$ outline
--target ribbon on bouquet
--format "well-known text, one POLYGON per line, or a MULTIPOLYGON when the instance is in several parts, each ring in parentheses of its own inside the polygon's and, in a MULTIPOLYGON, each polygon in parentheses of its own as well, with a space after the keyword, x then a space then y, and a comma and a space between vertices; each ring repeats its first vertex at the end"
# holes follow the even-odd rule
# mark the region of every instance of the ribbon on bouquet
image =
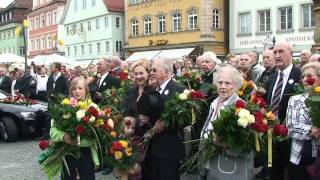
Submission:
POLYGON ((77 145, 80 146, 80 134, 77 134, 77 145))
POLYGON ((191 111, 192 115, 191 113, 192 117, 192 124, 194 124, 196 120, 196 117, 194 108, 192 106, 192 113, 191 111))
POLYGON ((259 152, 260 152, 260 146, 259 139, 257 138, 259 138, 257 133, 255 133, 255 141, 256 151, 259 152))
POLYGON ((268 129, 268 135, 267 133, 268 141, 268 167, 272 167, 272 129, 268 129))

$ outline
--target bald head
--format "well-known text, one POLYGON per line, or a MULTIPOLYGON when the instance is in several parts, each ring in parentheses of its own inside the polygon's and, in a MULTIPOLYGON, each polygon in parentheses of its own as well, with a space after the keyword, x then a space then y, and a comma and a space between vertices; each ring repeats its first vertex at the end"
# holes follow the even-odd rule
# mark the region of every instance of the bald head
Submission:
POLYGON ((272 50, 265 50, 262 54, 264 66, 267 70, 271 70, 275 65, 275 60, 274 55, 272 50))
POLYGON ((310 57, 309 62, 320 62, 320 54, 314 54, 310 57))

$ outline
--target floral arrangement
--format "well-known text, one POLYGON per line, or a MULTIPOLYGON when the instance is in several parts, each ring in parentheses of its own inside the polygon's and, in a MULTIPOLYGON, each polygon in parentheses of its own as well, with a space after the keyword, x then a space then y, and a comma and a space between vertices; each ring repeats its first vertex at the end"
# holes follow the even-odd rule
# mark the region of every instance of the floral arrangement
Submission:
POLYGON ((100 110, 98 106, 89 100, 83 101, 77 101, 74 97, 69 99, 64 99, 61 103, 53 104, 49 111, 53 120, 52 127, 69 134, 74 139, 76 139, 76 144, 70 145, 63 142, 52 142, 47 144, 43 141, 38 145, 41 149, 46 151, 40 155, 39 160, 42 169, 49 177, 53 177, 61 170, 62 164, 66 160, 63 158, 67 155, 71 155, 75 157, 79 154, 81 144, 86 142, 88 140, 94 142, 101 151, 101 142, 115 138, 117 134, 115 128, 115 124, 111 117, 112 111, 108 108, 100 110))
POLYGON ((7 98, 1 99, 0 98, 0 103, 11 104, 19 105, 23 105, 27 106, 36 104, 37 102, 37 100, 29 99, 23 96, 23 95, 19 93, 14 96, 8 96, 7 98))
POLYGON ((181 75, 183 76, 178 77, 177 81, 178 81, 183 84, 190 89, 192 89, 199 90, 203 82, 202 75, 202 73, 196 70, 192 70, 190 71, 186 71, 181 75))
POLYGON ((320 118, 319 120, 320 114, 320 105, 319 107, 320 101, 320 86, 314 86, 315 79, 314 78, 310 78, 310 80, 308 83, 308 84, 313 86, 309 91, 309 96, 306 100, 305 103, 306 105, 309 109, 309 114, 312 119, 313 125, 320 128, 320 118))
POLYGON ((253 81, 248 81, 244 80, 242 85, 238 91, 238 96, 244 100, 247 101, 249 100, 252 94, 253 93, 258 89, 256 85, 253 81))

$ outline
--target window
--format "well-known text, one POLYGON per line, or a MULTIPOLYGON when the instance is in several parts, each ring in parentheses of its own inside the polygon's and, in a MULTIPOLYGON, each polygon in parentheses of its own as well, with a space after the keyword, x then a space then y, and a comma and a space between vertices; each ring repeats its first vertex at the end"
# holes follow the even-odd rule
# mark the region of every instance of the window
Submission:
POLYGON ((280 13, 280 30, 288 30, 292 29, 292 7, 284 7, 279 9, 280 13))
POLYGON ((97 53, 101 53, 101 44, 99 43, 97 43, 97 53))
POLYGON ((96 19, 96 29, 99 29, 100 28, 99 19, 96 19))
POLYGON ((76 32, 76 28, 77 28, 76 24, 73 24, 72 26, 71 33, 70 31, 71 35, 74 35, 76 32))
POLYGON ((197 29, 198 24, 198 20, 197 13, 196 11, 190 11, 188 14, 188 20, 189 30, 197 29))
POLYGON ((213 29, 220 29, 220 10, 218 9, 214 9, 213 12, 213 29))
POLYGON ((84 55, 85 54, 84 45, 81 45, 81 54, 84 55))
POLYGON ((50 49, 52 48, 52 39, 51 35, 48 35, 47 38, 47 48, 50 49))
POLYGON ((104 17, 105 27, 106 29, 109 25, 109 18, 108 17, 104 17))
POLYGON ((70 56, 70 47, 67 47, 67 55, 70 56))
POLYGON ((262 10, 264 11, 260 11, 258 12, 259 18, 259 32, 265 32, 270 31, 270 10, 262 10))
POLYGON ((42 16, 41 14, 41 22, 40 27, 42 27, 40 28, 45 27, 45 23, 46 21, 44 13, 42 16))
POLYGON ((91 0, 91 5, 92 7, 95 6, 96 2, 95 0, 91 0))
POLYGON ((177 13, 173 15, 173 31, 176 32, 180 31, 181 29, 181 14, 179 13, 177 13))
POLYGON ((89 31, 91 31, 91 23, 90 19, 87 23, 88 32, 89 31))
POLYGON ((316 23, 315 22, 315 16, 313 11, 314 7, 314 5, 312 4, 306 4, 302 5, 302 17, 303 27, 306 28, 311 27, 315 27, 316 23))
POLYGON ((120 52, 122 48, 122 42, 120 41, 116 41, 116 52, 120 52))
POLYGON ((10 10, 9 15, 9 20, 13 19, 12 18, 12 12, 10 10))
POLYGON ((74 54, 76 57, 77 53, 77 46, 74 46, 74 54))
POLYGON ((240 34, 244 34, 251 33, 251 17, 249 12, 247 13, 241 13, 239 14, 240 24, 240 34))
POLYGON ((69 34, 69 27, 70 26, 66 27, 66 31, 68 32, 66 32, 68 36, 69 34))
POLYGON ((8 48, 8 53, 11 53, 11 47, 8 48))
POLYGON ((136 20, 132 20, 132 36, 138 36, 138 21, 136 20))
POLYGON ((9 39, 11 36, 11 32, 9 31, 6 33, 8 34, 7 38, 9 39))
POLYGON ((159 16, 158 19, 158 32, 161 33, 165 33, 165 16, 159 16))
POLYGON ((83 4, 82 9, 86 9, 86 0, 82 0, 82 6, 83 4))
POLYGON ((57 20, 57 11, 54 11, 53 16, 53 24, 57 24, 58 23, 57 20))
POLYGON ((35 19, 35 29, 39 29, 40 24, 39 20, 39 16, 38 15, 35 19))
POLYGON ((34 40, 29 41, 31 42, 31 50, 34 51, 35 49, 35 47, 34 40))
POLYGON ((47 24, 49 27, 52 23, 52 19, 51 12, 48 12, 47 15, 47 24))
POLYGON ((133 4, 137 4, 138 3, 137 0, 131 0, 131 2, 129 3, 133 4))
POLYGON ((37 38, 36 41, 35 49, 36 51, 40 49, 39 48, 40 44, 39 45, 40 41, 39 43, 39 38, 37 38))
POLYGON ((45 37, 42 37, 41 40, 41 47, 42 51, 44 49, 46 49, 46 42, 45 37))
POLYGON ((106 52, 109 52, 110 50, 110 42, 108 41, 105 42, 106 48, 106 52))
POLYGON ((150 35, 151 33, 151 18, 149 17, 150 18, 145 18, 144 21, 144 34, 146 35, 150 35))
POLYGON ((116 17, 116 28, 120 28, 120 17, 116 17))
POLYGON ((24 46, 20 46, 20 53, 21 55, 25 54, 25 50, 24 46))
POLYGON ((80 32, 83 32, 83 23, 80 23, 80 30, 79 28, 80 32))
POLYGON ((33 18, 30 18, 30 30, 33 30, 34 26, 34 23, 33 18))
POLYGON ((89 54, 92 54, 92 44, 87 45, 89 46, 89 54))

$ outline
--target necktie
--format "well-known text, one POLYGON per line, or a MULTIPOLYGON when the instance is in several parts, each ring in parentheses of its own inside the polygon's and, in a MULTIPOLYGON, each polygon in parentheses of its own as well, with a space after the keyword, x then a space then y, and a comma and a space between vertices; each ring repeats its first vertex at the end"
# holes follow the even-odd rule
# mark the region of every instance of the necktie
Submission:
POLYGON ((98 77, 97 82, 97 86, 100 87, 100 83, 101 77, 98 77))
POLYGON ((278 110, 281 98, 281 95, 283 83, 283 75, 284 75, 282 71, 280 71, 279 81, 277 83, 276 88, 273 95, 271 103, 272 107, 272 112, 275 114, 279 113, 278 112, 278 110))

